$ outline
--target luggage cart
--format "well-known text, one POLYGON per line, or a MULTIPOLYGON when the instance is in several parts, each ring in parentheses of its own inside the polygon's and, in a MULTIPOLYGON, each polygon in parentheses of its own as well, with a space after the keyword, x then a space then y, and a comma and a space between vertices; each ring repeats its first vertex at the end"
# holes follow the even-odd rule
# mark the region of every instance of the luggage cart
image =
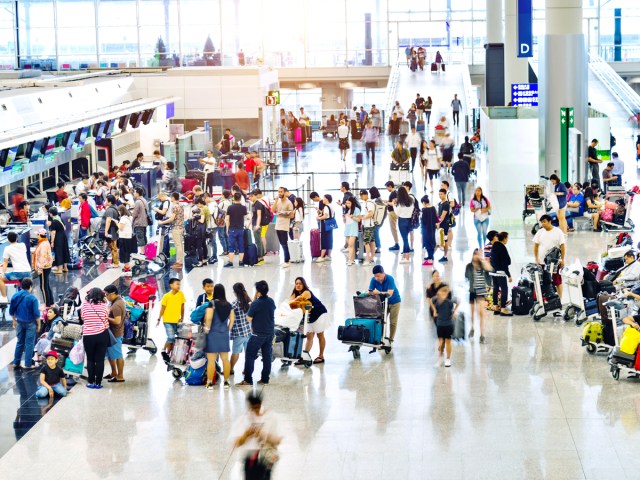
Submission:
POLYGON ((585 301, 582 293, 583 277, 582 267, 576 268, 564 267, 561 272, 563 283, 566 287, 565 289, 568 295, 569 301, 563 312, 563 317, 565 321, 575 320, 576 325, 580 325, 587 319, 585 301))
POLYGON ((154 340, 148 337, 149 323, 149 313, 152 308, 156 297, 152 296, 147 303, 143 304, 136 302, 131 306, 127 302, 127 309, 129 316, 129 320, 133 323, 134 337, 123 340, 123 345, 128 348, 127 355, 135 354, 137 350, 142 349, 149 351, 150 355, 155 355, 158 350, 154 340), (135 309, 142 309, 138 317, 134 319, 131 312, 135 309))
MULTIPOLYGON (((624 378, 628 379, 633 378, 640 378, 640 368, 638 370, 637 351, 633 354, 628 354, 621 351, 621 339, 618 338, 618 326, 622 326, 622 319, 626 317, 628 313, 626 305, 621 300, 612 300, 605 304, 607 307, 614 326, 613 332, 615 344, 608 357, 608 362, 610 366, 610 371, 612 376, 616 381, 620 379, 622 370, 624 372, 624 378)), ((634 329, 628 325, 627 329, 634 329)), ((626 329, 622 335, 624 336, 626 329)))
POLYGON ((390 354, 392 349, 391 343, 388 337, 390 324, 388 302, 386 296, 382 299, 383 295, 375 295, 371 296, 365 293, 365 296, 355 295, 353 298, 356 317, 351 319, 347 319, 344 326, 339 327, 338 332, 338 338, 343 343, 349 346, 349 350, 352 354, 354 359, 361 358, 360 351, 361 347, 371 347, 370 353, 374 353, 378 350, 383 350, 386 354, 390 354), (347 329, 353 328, 358 332, 364 334, 357 339, 348 336, 347 329), (377 341, 378 332, 374 332, 379 329, 380 340, 377 341), (370 341, 373 335, 375 341, 370 341), (371 331, 372 327, 375 331, 371 331))
POLYGON ((174 340, 174 345, 168 361, 166 359, 167 370, 172 372, 173 377, 176 379, 182 378, 189 367, 191 358, 194 353, 194 346, 195 342, 193 335, 198 333, 198 326, 194 324, 187 324, 183 323, 178 325, 178 331, 174 340))
POLYGON ((302 333, 298 332, 300 320, 295 319, 295 323, 287 323, 283 321, 285 319, 276 319, 276 328, 278 332, 274 337, 272 360, 273 362, 276 358, 280 359, 282 368, 287 367, 301 359, 305 368, 309 368, 314 364, 309 351, 302 350, 302 342, 306 341, 309 314, 311 310, 311 306, 307 304, 302 319, 302 333), (296 341, 295 345, 291 348, 291 341, 296 341), (280 334, 283 341, 279 341, 278 334, 280 334), (295 354, 300 349, 300 355, 295 354))
POLYGON ((630 219, 634 194, 630 192, 625 192, 623 188, 610 187, 605 196, 606 201, 616 203, 625 207, 625 215, 623 223, 617 223, 613 221, 605 221, 600 218, 600 224, 604 232, 632 232, 635 227, 634 222, 630 219))
POLYGON ((544 193, 544 187, 539 184, 533 184, 529 185, 525 185, 524 190, 524 208, 522 214, 523 223, 527 217, 535 214, 537 210, 541 207, 543 203, 544 193), (532 196, 533 191, 536 193, 532 196))
POLYGON ((589 354, 604 353, 609 354, 615 346, 616 342, 615 334, 616 322, 615 312, 611 310, 607 303, 616 299, 607 293, 599 293, 597 299, 599 319, 594 319, 584 325, 580 339, 583 347, 585 347, 589 354))
POLYGON ((534 321, 539 321, 550 312, 554 312, 554 317, 563 317, 560 311, 562 307, 561 300, 556 290, 551 281, 550 277, 551 273, 548 268, 534 263, 530 263, 525 266, 524 270, 529 274, 534 286, 534 304, 532 308, 531 313, 534 321), (546 285, 551 284, 552 291, 543 292, 543 281, 546 285))

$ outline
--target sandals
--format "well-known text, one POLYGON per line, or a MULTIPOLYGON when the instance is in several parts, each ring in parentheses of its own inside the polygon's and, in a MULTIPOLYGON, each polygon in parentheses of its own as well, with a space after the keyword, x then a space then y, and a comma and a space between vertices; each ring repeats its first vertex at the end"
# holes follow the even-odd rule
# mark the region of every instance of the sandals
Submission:
POLYGON ((325 359, 322 357, 317 357, 317 358, 313 360, 313 364, 320 364, 325 363, 325 359))

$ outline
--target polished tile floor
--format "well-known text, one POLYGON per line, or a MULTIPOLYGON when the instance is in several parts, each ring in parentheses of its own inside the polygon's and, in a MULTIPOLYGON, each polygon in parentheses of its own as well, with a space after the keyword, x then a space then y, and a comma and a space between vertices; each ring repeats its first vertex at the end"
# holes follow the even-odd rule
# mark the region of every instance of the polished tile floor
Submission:
MULTIPOLYGON (((435 367, 435 331, 422 294, 431 277, 431 269, 422 267, 418 253, 410 265, 398 265, 398 255, 388 251, 392 237, 385 225, 379 261, 397 281, 403 300, 398 333, 392 355, 365 353, 357 361, 336 338, 337 326, 353 313, 351 296, 355 290, 366 288, 371 275, 369 267, 346 267, 344 255, 336 250, 332 264, 297 264, 283 271, 276 256, 269 256, 264 266, 229 270, 219 264, 181 274, 186 296, 193 301, 205 276, 230 287, 237 280, 249 285, 266 278, 278 303, 288 297, 296 276, 303 275, 317 296, 328 306, 334 323, 328 332, 326 364, 309 368, 282 368, 276 359, 270 385, 264 388, 266 406, 278 415, 283 441, 275 479, 501 478, 564 479, 639 478, 640 460, 636 452, 640 434, 637 381, 613 381, 604 357, 588 355, 580 345, 578 327, 548 317, 536 324, 528 317, 488 317, 486 346, 475 340, 454 345, 451 369, 435 367)), ((13 419, 35 420, 43 411, 16 399, 30 396, 35 383, 26 383, 7 367, 14 342, 8 341, 0 352, 0 441, 12 447, 0 459, 2 479, 183 478, 241 479, 239 459, 229 440, 230 425, 245 411, 243 389, 209 391, 174 381, 159 357, 140 351, 126 360, 126 383, 92 391, 80 384, 31 428, 13 419)), ((524 227, 519 217, 522 199, 519 194, 496 204, 491 227, 509 230, 514 278, 532 257, 531 218, 524 227)), ((436 267, 459 295, 463 310, 468 312, 463 272, 476 238, 471 216, 467 211, 460 217, 450 263, 436 267)), ((329 140, 308 146, 300 161, 304 171, 338 171, 342 168, 335 142, 329 140)), ((568 259, 597 260, 609 240, 606 235, 580 231, 569 236, 568 259)), ((387 177, 386 161, 375 168, 366 165, 359 176, 360 186, 382 185, 387 177)), ((336 188, 342 177, 354 181, 354 176, 317 176, 316 189, 321 192, 336 188)), ((124 289, 127 283, 110 270, 91 282, 91 286, 115 282, 124 289)), ((161 346, 165 331, 153 325, 150 335, 161 346)), ((166 286, 170 273, 157 277, 161 295, 166 286)), ((342 228, 336 232, 336 247, 341 245, 342 228)), ((635 165, 629 160, 629 171, 635 173, 635 165)), ((78 279, 87 289, 89 279, 78 279)), ((293 170, 290 161, 283 170, 293 170)), ((423 187, 417 178, 417 193, 423 187)))

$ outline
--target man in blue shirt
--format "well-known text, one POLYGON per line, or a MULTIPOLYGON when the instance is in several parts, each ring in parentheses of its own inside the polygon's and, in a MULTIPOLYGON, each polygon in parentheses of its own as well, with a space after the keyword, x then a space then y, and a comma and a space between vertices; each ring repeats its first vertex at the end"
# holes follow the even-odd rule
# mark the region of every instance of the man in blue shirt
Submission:
POLYGON ((247 320, 251 325, 252 334, 246 346, 245 353, 244 380, 237 385, 244 386, 253 386, 253 378, 254 364, 259 350, 261 352, 263 366, 260 380, 257 385, 267 385, 269 382, 272 360, 272 345, 274 337, 275 317, 274 313, 276 308, 274 301, 268 295, 269 288, 266 281, 262 280, 255 283, 256 295, 247 312, 247 320))
POLYGON ((566 218, 569 230, 574 229, 573 220, 574 217, 580 217, 584 215, 584 209, 585 211, 584 202, 585 204, 583 193, 581 192, 578 184, 574 184, 572 187, 572 194, 571 200, 567 202, 567 209, 566 218))
POLYGON ((22 290, 12 296, 10 304, 9 313, 13 320, 13 326, 16 330, 17 342, 12 366, 19 369, 23 353, 25 357, 25 370, 31 370, 36 368, 33 364, 33 358, 36 335, 40 328, 40 314, 39 303, 37 299, 31 292, 33 288, 33 283, 30 277, 21 279, 21 286, 22 290))
POLYGON ((380 264, 373 267, 373 277, 370 282, 369 289, 369 295, 386 295, 388 301, 391 327, 389 339, 392 343, 394 340, 400 310, 401 298, 393 277, 385 273, 383 268, 380 264))

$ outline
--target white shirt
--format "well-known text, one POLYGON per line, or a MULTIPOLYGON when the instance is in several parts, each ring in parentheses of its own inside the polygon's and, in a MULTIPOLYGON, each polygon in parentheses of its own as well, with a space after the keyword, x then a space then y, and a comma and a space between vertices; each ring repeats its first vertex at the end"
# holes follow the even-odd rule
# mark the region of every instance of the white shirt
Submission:
MULTIPOLYGON (((230 441, 234 442, 240 437, 252 426, 260 427, 262 431, 271 436, 280 437, 278 429, 278 420, 276 416, 268 410, 259 416, 250 411, 234 422, 230 432, 230 441)), ((243 461, 247 453, 255 450, 259 450, 261 446, 255 436, 250 436, 241 448, 243 451, 241 457, 243 461)))
POLYGON ((83 181, 80 181, 76 186, 75 192, 76 196, 80 195, 80 193, 86 193, 88 188, 84 183, 83 181))
POLYGON ((406 139, 409 148, 420 148, 420 145, 422 141, 422 137, 419 133, 415 133, 409 132, 406 139))
POLYGON ((119 237, 125 239, 131 239, 133 234, 132 221, 131 216, 121 216, 119 220, 120 230, 119 228, 118 235, 119 237))
POLYGON ((370 199, 362 203, 362 208, 361 212, 362 218, 362 223, 363 227, 373 227, 374 225, 375 207, 375 202, 370 199), (373 212, 374 215, 369 218, 365 218, 369 212, 373 212))
POLYGON ((216 159, 213 157, 206 157, 202 160, 205 162, 203 166, 203 171, 208 174, 214 172, 216 167, 216 159))
POLYGON ((640 262, 635 261, 622 271, 619 276, 616 280, 626 283, 624 284, 630 286, 640 281, 640 262))
POLYGON ((26 247, 24 243, 18 241, 12 244, 11 243, 6 246, 3 253, 3 260, 9 260, 13 267, 12 271, 17 273, 22 272, 31 272, 31 267, 27 255, 26 247))
POLYGON ((294 214, 294 222, 303 222, 304 216, 303 218, 304 213, 302 208, 296 208, 294 214))
POLYGON ((548 231, 546 229, 542 228, 537 232, 533 239, 534 244, 538 244, 538 261, 542 263, 550 250, 556 247, 560 248, 560 246, 565 244, 565 237, 562 231, 558 227, 554 227, 548 231))
POLYGON ((616 176, 620 176, 624 174, 624 162, 619 158, 614 158, 609 161, 612 163, 614 163, 614 167, 612 171, 612 174, 616 176))
POLYGON ((345 125, 340 125, 338 128, 338 137, 341 138, 347 138, 349 133, 349 128, 345 125))
POLYGON ((422 158, 424 164, 426 159, 426 165, 428 170, 439 170, 440 166, 438 162, 439 156, 439 152, 436 147, 433 150, 431 149, 426 150, 422 155, 422 158))

